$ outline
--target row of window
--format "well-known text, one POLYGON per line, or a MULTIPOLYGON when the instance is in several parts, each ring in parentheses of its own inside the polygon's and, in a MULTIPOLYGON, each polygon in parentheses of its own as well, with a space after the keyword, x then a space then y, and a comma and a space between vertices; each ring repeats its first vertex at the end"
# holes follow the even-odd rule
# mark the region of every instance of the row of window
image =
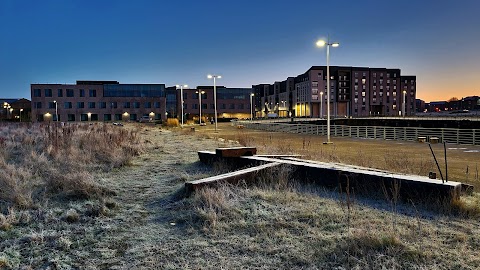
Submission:
MULTIPOLYGON (((245 104, 241 103, 239 104, 237 104, 236 109, 245 109, 245 104)), ((221 103, 223 104, 218 104, 220 109, 227 109, 227 104, 225 104, 221 103)), ((199 108, 199 104, 192 104, 191 107, 191 109, 197 109, 199 108)), ((235 109, 235 104, 231 103, 232 104, 228 104, 228 109, 235 109)), ((202 109, 206 109, 208 108, 208 104, 202 104, 202 109)), ((214 109, 214 103, 210 104, 210 109, 214 109)), ((184 109, 188 109, 187 104, 184 104, 184 109)), ((247 109, 250 109, 250 104, 247 104, 247 109)))
MULTIPOLYGON (((44 95, 44 97, 53 97, 53 90, 51 89, 43 89, 44 95)), ((65 89, 65 93, 66 97, 75 97, 74 93, 74 89, 65 89)), ((33 96, 36 97, 42 97, 42 89, 34 89, 33 92, 33 96)), ((91 89, 89 90, 88 91, 88 97, 96 97, 97 95, 97 90, 95 89, 91 89)), ((56 97, 63 97, 64 95, 64 89, 57 89, 56 92, 56 97)), ((79 89, 78 94, 79 97, 85 97, 86 93, 85 89, 79 89)))
MULTIPOLYGON (((108 108, 115 109, 119 107, 117 102, 76 102, 76 108, 95 108, 106 109, 108 103, 108 108)), ((122 108, 141 108, 141 105, 143 105, 142 109, 143 108, 160 108, 160 102, 145 102, 142 104, 140 102, 122 102, 122 108)), ((58 109, 58 105, 54 102, 47 102, 47 108, 52 109, 58 109)), ((73 102, 64 102, 63 107, 65 109, 73 109, 73 102)), ((41 102, 33 102, 34 108, 39 109, 43 107, 41 102)))
MULTIPOLYGON (((136 121, 139 119, 137 114, 131 114, 125 113, 123 114, 103 114, 103 121, 123 121, 127 120, 136 121)), ((67 114, 67 118, 66 121, 73 121, 77 121, 77 116, 80 121, 100 121, 99 114, 82 114, 78 115, 72 114, 67 114)), ((53 121, 65 121, 60 115, 53 114, 50 119, 53 121)), ((42 114, 37 114, 37 121, 43 121, 47 120, 49 116, 42 114)), ((161 114, 155 114, 152 118, 156 120, 161 120, 161 114)), ((143 114, 143 116, 147 116, 152 117, 148 114, 143 114)))

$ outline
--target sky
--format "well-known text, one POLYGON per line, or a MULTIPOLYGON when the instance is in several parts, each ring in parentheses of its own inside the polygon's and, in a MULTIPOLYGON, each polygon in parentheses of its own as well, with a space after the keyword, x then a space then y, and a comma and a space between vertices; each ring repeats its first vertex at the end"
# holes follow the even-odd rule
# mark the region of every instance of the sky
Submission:
POLYGON ((74 83, 78 80, 115 80, 121 83, 162 83, 166 85, 185 84, 194 87, 200 85, 213 85, 212 81, 207 79, 207 74, 223 75, 216 84, 231 87, 250 87, 255 84, 271 83, 304 73, 313 65, 326 65, 326 50, 315 47, 316 40, 329 36, 331 41, 340 42, 340 47, 330 49, 330 65, 360 66, 388 68, 400 68, 402 75, 417 75, 417 98, 432 101, 480 94, 480 0, 404 0, 398 1, 376 0, 351 1, 291 0, 244 0, 240 1, 222 0, 110 0, 0 0, 0 98, 30 98, 30 83, 74 83))

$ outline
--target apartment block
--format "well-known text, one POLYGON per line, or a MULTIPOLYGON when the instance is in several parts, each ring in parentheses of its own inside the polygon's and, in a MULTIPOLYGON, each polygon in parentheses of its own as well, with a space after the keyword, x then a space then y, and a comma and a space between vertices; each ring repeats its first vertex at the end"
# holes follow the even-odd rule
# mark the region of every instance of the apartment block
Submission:
MULTIPOLYGON (((400 69, 339 66, 330 66, 330 112, 332 116, 337 117, 399 116, 415 114, 416 109, 416 76, 402 76, 400 69)), ((260 98, 256 100, 256 113, 257 117, 277 116, 282 117, 290 116, 297 117, 324 117, 327 113, 327 73, 326 66, 312 66, 308 71, 295 77, 289 77, 284 81, 251 86, 260 98)))

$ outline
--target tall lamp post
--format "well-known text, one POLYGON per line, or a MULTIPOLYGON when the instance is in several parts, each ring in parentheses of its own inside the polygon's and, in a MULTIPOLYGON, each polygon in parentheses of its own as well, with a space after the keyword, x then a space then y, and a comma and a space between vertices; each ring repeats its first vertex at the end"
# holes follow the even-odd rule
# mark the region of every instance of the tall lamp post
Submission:
POLYGON ((19 111, 19 122, 23 121, 22 120, 22 113, 23 109, 22 107, 19 111))
POLYGON ((207 79, 213 79, 214 85, 214 105, 215 123, 215 132, 217 132, 217 110, 216 93, 216 81, 217 77, 219 79, 222 77, 219 75, 210 75, 210 73, 207 77, 209 78, 207 79))
POLYGON ((183 87, 188 87, 188 85, 176 85, 177 90, 179 88, 180 88, 181 102, 181 127, 183 127, 184 123, 184 108, 183 91, 183 87))
POLYGON ((406 99, 405 101, 406 97, 406 92, 407 91, 403 90, 403 96, 402 111, 402 116, 405 117, 406 107, 406 99))
POLYGON ((320 98, 321 96, 320 101, 321 99, 320 108, 320 117, 323 118, 323 102, 324 104, 323 95, 323 91, 320 92, 320 98))
POLYGON ((198 93, 199 99, 199 125, 201 125, 202 121, 201 123, 202 115, 202 101, 201 103, 202 94, 206 93, 204 92, 206 91, 196 91, 197 95, 198 93))
POLYGON ((58 105, 56 100, 52 101, 55 103, 55 110, 56 122, 58 122, 58 105))
POLYGON ((250 105, 251 109, 250 107, 251 113, 251 121, 253 121, 253 98, 255 94, 253 93, 251 93, 250 96, 250 105))
POLYGON ((326 52, 327 74, 327 142, 325 143, 329 144, 331 143, 330 138, 330 86, 330 81, 329 60, 329 54, 330 46, 334 47, 338 47, 340 43, 336 42, 330 42, 329 38, 328 37, 327 41, 322 40, 318 40, 316 43, 317 47, 321 47, 326 46, 327 48, 326 52))

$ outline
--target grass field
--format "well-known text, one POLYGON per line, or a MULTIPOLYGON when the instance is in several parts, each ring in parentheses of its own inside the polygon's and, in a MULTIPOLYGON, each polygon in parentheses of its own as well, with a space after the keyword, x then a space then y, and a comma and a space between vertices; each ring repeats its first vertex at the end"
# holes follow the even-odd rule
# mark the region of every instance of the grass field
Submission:
MULTIPOLYGON (((478 211, 465 212, 460 209, 479 209, 480 197, 477 193, 463 199, 462 203, 442 211, 433 211, 435 207, 398 202, 379 197, 365 197, 299 184, 289 177, 288 169, 271 172, 271 180, 284 180, 285 185, 221 186, 217 189, 205 189, 188 198, 183 196, 183 182, 219 173, 198 162, 197 151, 244 144, 257 146, 261 152, 270 153, 282 151, 303 154, 312 159, 343 161, 351 160, 381 167, 408 167, 401 162, 385 161, 404 157, 384 154, 376 158, 373 144, 384 145, 384 151, 394 151, 387 144, 402 148, 397 142, 353 141, 334 139, 334 146, 317 145, 316 138, 301 136, 280 137, 286 135, 234 129, 227 124, 221 124, 219 133, 213 133, 210 125, 195 130, 131 124, 124 127, 102 126, 76 126, 69 144, 49 127, 0 126, 0 136, 3 140, 1 169, 16 177, 4 177, 2 181, 17 179, 19 188, 0 193, 0 269, 282 269, 479 269, 480 263, 477 253, 480 246, 480 217, 478 211), (35 152, 35 158, 17 158, 21 147, 16 137, 29 135, 33 140, 26 153, 35 152), (50 189, 50 177, 74 183, 71 179, 87 179, 89 190, 73 184, 50 189), (8 194, 14 191, 28 200, 17 200, 8 194), (63 158, 70 161, 57 166, 63 158), (45 174, 53 170, 65 173, 45 174), (79 178, 74 175, 81 173, 88 176, 79 178)), ((408 161, 412 171, 419 161, 408 161)), ((476 158, 465 161, 475 166, 476 158)), ((426 166, 425 172, 432 167, 426 159, 426 166)), ((459 170, 465 165, 458 158, 459 170)), ((475 182, 470 171, 470 184, 475 182)), ((410 144, 415 148, 426 145, 410 144)))

